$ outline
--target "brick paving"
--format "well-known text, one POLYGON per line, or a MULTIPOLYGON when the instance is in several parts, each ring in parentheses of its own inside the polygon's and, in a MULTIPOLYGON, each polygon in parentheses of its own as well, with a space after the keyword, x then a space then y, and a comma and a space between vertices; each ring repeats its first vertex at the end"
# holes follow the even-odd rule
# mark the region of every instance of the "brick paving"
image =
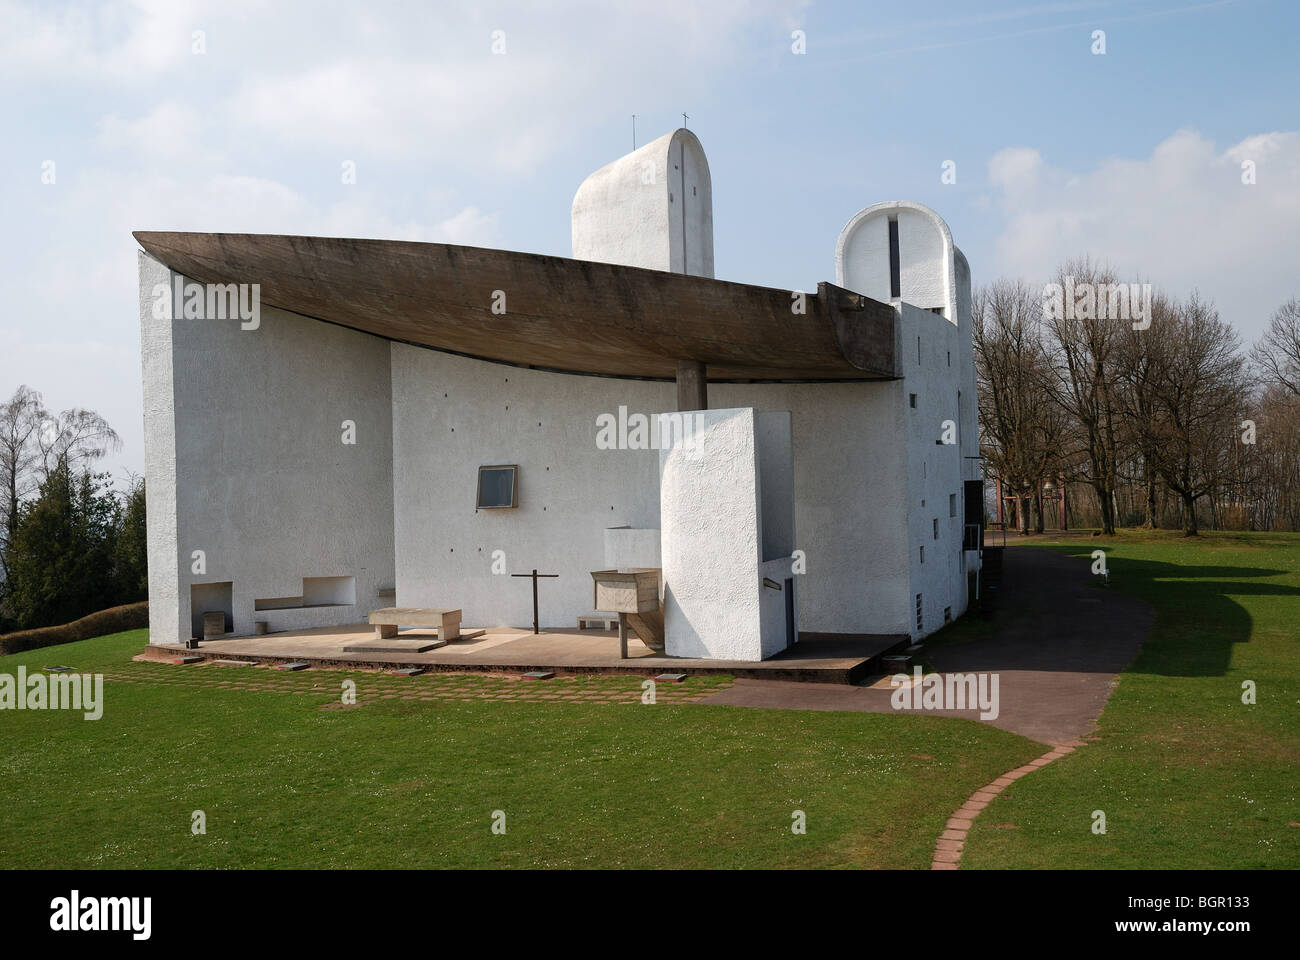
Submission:
MULTIPOLYGON (((175 665, 144 657, 104 674, 106 681, 167 686, 194 686, 223 691, 292 693, 327 698, 324 708, 339 708, 343 679, 356 682, 356 706, 395 701, 426 703, 445 701, 476 702, 520 702, 554 704, 602 704, 641 703, 643 677, 621 676, 561 675, 545 681, 521 681, 517 675, 433 672, 407 677, 395 677, 381 671, 306 670, 282 674, 260 664, 236 671, 216 661, 193 665, 175 665)), ((656 703, 686 703, 698 701, 730 685, 734 680, 725 676, 692 677, 685 683, 658 683, 655 689, 656 703)))
POLYGON ((932 870, 958 870, 967 835, 976 817, 1004 790, 1018 779, 1041 768, 1084 745, 1082 740, 1058 745, 1046 754, 1008 772, 976 791, 950 818, 936 843, 931 865, 932 870))

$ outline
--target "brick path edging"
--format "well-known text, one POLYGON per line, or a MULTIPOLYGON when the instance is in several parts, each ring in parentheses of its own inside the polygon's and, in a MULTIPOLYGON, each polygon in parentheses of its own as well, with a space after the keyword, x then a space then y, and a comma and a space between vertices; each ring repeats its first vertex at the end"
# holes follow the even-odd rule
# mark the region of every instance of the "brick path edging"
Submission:
POLYGON ((1006 773, 973 793, 945 824, 945 828, 937 841, 930 869, 935 870, 958 870, 966 838, 975 818, 1000 793, 1018 779, 1083 746, 1083 742, 1076 740, 1056 747, 1044 755, 1006 773))

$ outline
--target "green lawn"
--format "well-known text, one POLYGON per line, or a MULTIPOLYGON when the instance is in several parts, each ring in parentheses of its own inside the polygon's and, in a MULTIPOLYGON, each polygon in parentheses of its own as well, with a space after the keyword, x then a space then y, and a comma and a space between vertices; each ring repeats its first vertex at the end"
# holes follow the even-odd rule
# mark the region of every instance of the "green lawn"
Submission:
POLYGON ((1043 751, 1030 740, 967 721, 858 713, 772 711, 638 701, 640 678, 590 678, 546 683, 611 693, 629 702, 575 703, 380 699, 415 689, 501 689, 507 680, 313 671, 284 675, 263 669, 130 663, 146 640, 142 630, 1 658, 0 673, 60 664, 120 677, 106 681, 104 717, 96 722, 59 711, 0 712, 0 867, 926 867, 945 820, 977 787, 1043 751), (356 679, 360 707, 337 709, 342 678, 356 679), (790 830, 793 810, 805 811, 808 833, 797 837, 790 830), (191 835, 191 812, 206 813, 207 835, 191 835), (218 688, 222 682, 265 682, 266 690, 218 688), (494 810, 506 812, 506 835, 490 832, 494 810))
POLYGON ((1214 533, 1189 541, 1174 533, 1123 532, 1116 537, 1045 542, 1044 548, 1083 556, 1100 547, 1106 550, 1112 585, 1152 604, 1157 622, 1136 660, 1124 674, 1101 719, 1096 741, 1020 781, 994 801, 976 821, 963 854, 963 867, 1144 868, 1300 868, 1300 535, 1214 533), (1257 704, 1242 704, 1242 684, 1249 679, 1257 685, 1257 704), (1095 809, 1105 812, 1107 833, 1097 836, 1090 830, 1095 809))
MULTIPOLYGON (((453 698, 525 689, 517 680, 437 675, 412 678, 334 671, 282 674, 262 669, 132 663, 146 636, 137 631, 1 658, 0 674, 58 664, 109 675, 103 719, 56 711, 0 711, 0 867, 926 867, 943 822, 976 788, 1044 751, 1040 744, 972 722, 916 716, 755 710, 680 703, 639 704, 639 678, 584 678, 527 685, 529 698, 559 693, 606 697, 614 702, 515 702, 453 698), (339 709, 340 683, 355 679, 361 706, 339 709), (207 813, 207 835, 189 832, 194 809, 207 813), (807 835, 791 834, 792 811, 807 813, 807 835), (495 810, 506 812, 506 835, 490 832, 495 810), (416 690, 439 699, 391 699, 416 690)), ((1214 534, 1189 542, 1174 534, 1125 532, 1118 537, 1036 542, 1075 555, 1106 548, 1113 585, 1153 604, 1157 621, 1142 653, 1123 675, 1089 745, 1013 784, 974 821, 962 867, 1300 867, 1300 535, 1214 534), (1106 812, 1107 834, 1091 832, 1093 810, 1106 812), (1246 679, 1257 683, 1257 704, 1240 702, 1246 679)), ((944 636, 976 638, 992 628, 985 621, 961 620, 944 636)), ((726 681, 691 677, 688 690, 726 681)))

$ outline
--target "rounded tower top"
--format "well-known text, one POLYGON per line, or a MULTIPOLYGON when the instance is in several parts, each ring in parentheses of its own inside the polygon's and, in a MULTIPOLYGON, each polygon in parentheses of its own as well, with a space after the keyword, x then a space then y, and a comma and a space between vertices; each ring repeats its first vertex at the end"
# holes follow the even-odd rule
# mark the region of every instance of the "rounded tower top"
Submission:
POLYGON ((679 128, 598 169, 583 181, 572 203, 572 257, 579 259, 628 265, 706 277, 714 276, 711 180, 707 159, 698 138, 686 128, 679 128))
MULTIPOLYGON (((958 323, 957 309, 959 277, 956 260, 958 256, 948 224, 932 209, 914 201, 887 201, 868 206, 853 216, 840 233, 835 252, 836 284, 884 302, 903 301, 924 309, 940 310, 950 322, 958 323)), ((964 274, 969 284, 968 267, 964 274)))

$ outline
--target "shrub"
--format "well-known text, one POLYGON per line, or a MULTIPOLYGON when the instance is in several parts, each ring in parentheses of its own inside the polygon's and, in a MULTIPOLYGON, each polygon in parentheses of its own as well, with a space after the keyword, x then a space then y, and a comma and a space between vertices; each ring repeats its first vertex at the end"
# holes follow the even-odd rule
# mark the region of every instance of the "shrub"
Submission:
POLYGON ((20 631, 0 636, 0 655, 17 653, 148 626, 148 601, 112 607, 91 614, 66 624, 20 631))

